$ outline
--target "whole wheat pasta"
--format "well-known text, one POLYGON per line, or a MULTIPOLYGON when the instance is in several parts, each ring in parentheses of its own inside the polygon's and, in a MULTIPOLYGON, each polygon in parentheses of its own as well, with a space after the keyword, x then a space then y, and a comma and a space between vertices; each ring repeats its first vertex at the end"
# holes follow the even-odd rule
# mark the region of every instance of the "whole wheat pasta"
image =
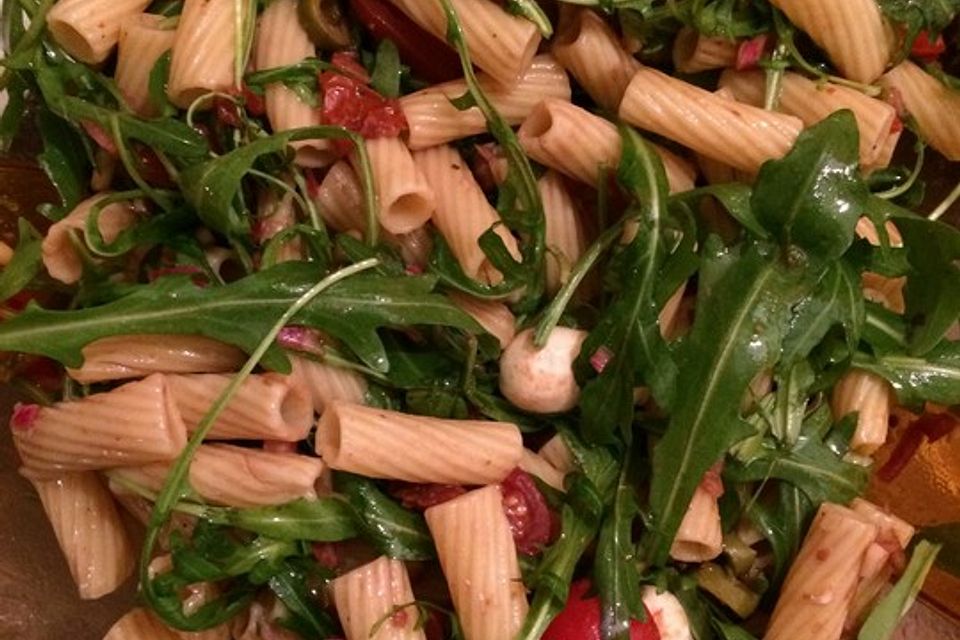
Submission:
MULTIPOLYGON (((457 13, 473 63, 503 85, 514 84, 530 63, 540 43, 540 33, 533 23, 521 17, 509 14, 498 4, 490 0, 452 0, 452 4, 457 13)), ((446 40, 447 21, 441 2, 425 2, 421 0, 389 0, 415 22, 438 38, 446 40)))
MULTIPOLYGON (((91 197, 78 204, 66 217, 51 225, 42 242, 42 255, 44 265, 51 277, 67 284, 73 284, 79 280, 83 271, 83 262, 73 243, 71 235, 75 234, 82 242, 87 219, 97 203, 111 194, 103 193, 91 197)), ((96 224, 105 243, 112 243, 121 232, 132 225, 136 219, 135 207, 129 202, 118 202, 103 206, 96 224)))
MULTIPOLYGON (((806 126, 812 126, 839 110, 850 109, 855 116, 860 134, 860 158, 862 164, 867 165, 876 161, 883 150, 891 131, 898 122, 895 109, 888 103, 868 96, 856 90, 830 83, 817 83, 797 73, 784 73, 779 106, 783 112, 800 118, 806 126)), ((751 71, 739 72, 728 70, 721 76, 720 86, 729 90, 738 101, 759 107, 763 106, 766 81, 763 71, 751 71)))
POLYGON ((214 373, 236 371, 244 361, 246 356, 239 349, 216 340, 201 336, 185 335, 124 335, 104 338, 95 341, 82 348, 83 364, 78 368, 68 368, 67 372, 70 377, 83 384, 144 377, 154 373, 214 373))
MULTIPOLYGON (((480 236, 500 221, 499 215, 487 199, 467 165, 456 150, 449 146, 443 145, 413 153, 415 162, 433 191, 436 199, 436 209, 433 215, 433 222, 448 244, 465 272, 471 278, 492 283, 500 281, 503 277, 489 262, 479 244, 480 236)), ((495 231, 515 258, 520 259, 516 240, 502 224, 495 227, 495 231)))
POLYGON ((357 372, 302 357, 291 357, 293 369, 291 376, 297 379, 299 384, 305 388, 311 398, 314 411, 321 414, 330 402, 341 401, 357 404, 363 404, 367 390, 367 384, 365 378, 357 372))
MULTIPOLYGON (((204 444, 198 449, 189 471, 190 486, 200 498, 211 503, 235 507, 251 507, 283 504, 301 498, 312 499, 317 497, 315 485, 324 473, 324 463, 319 459, 294 453, 280 453, 223 444, 204 444)), ((116 468, 110 471, 110 480, 131 483, 159 493, 171 469, 170 463, 155 463, 148 465, 116 468)))
POLYGON ((38 494, 82 599, 96 599, 113 592, 122 585, 133 570, 135 563, 135 551, 121 520, 112 496, 95 472, 66 473, 49 479, 26 474, 38 494))
POLYGON ((108 58, 119 39, 121 24, 129 17, 141 13, 150 4, 150 0, 58 0, 47 14, 47 27, 57 44, 77 60, 90 64, 99 64, 108 58))
POLYGON ((339 161, 331 167, 313 194, 312 198, 319 214, 327 224, 335 230, 341 232, 366 230, 366 221, 363 206, 362 186, 353 169, 347 161, 339 161))
POLYGON ((877 537, 877 527, 859 517, 848 508, 825 502, 820 508, 784 583, 765 636, 763 640, 838 640, 859 580, 859 574, 866 552, 877 537))
POLYGON ((576 464, 569 448, 562 436, 557 434, 545 443, 537 453, 555 468, 566 475, 576 469, 576 464))
POLYGON ((502 494, 497 484, 474 491, 426 510, 425 519, 436 544, 438 557, 466 640, 502 640, 515 637, 527 613, 528 605, 520 573, 515 545, 502 505, 502 494))
POLYGON ((236 10, 249 4, 232 0, 185 0, 179 22, 174 43, 167 91, 169 99, 180 108, 187 108, 197 99, 210 92, 228 92, 236 82, 234 66, 238 43, 236 10))
POLYGON ((892 58, 896 47, 896 35, 890 24, 886 22, 875 0, 846 0, 842 2, 831 0, 772 0, 772 4, 785 13, 792 23, 808 34, 826 52, 843 76, 862 83, 870 83, 878 78, 892 58))
MULTIPOLYGON (((445 143, 486 132, 488 124, 478 106, 459 111, 450 101, 465 95, 468 90, 464 80, 455 80, 433 86, 402 97, 400 101, 409 129, 407 141, 410 149, 417 150, 445 143)), ((571 89, 566 73, 553 57, 546 55, 535 57, 514 85, 502 85, 486 74, 480 74, 478 80, 485 94, 503 118, 511 125, 520 124, 529 114, 535 105, 545 98, 549 97, 570 101, 571 89)))
POLYGON ((231 640, 228 625, 221 625, 213 629, 200 632, 180 632, 172 629, 159 620, 148 608, 135 608, 126 614, 113 625, 102 640, 231 640))
POLYGON ((623 94, 635 71, 641 67, 640 62, 622 48, 615 33, 600 16, 590 10, 581 8, 574 11, 569 20, 564 20, 553 41, 552 52, 561 65, 574 76, 577 81, 597 104, 609 111, 616 112, 623 94))
POLYGON ((458 292, 450 292, 449 299, 475 320, 489 333, 498 339, 501 348, 505 348, 513 339, 516 334, 516 318, 505 304, 498 302, 481 300, 467 294, 458 292))
POLYGON ((519 466, 521 469, 531 475, 536 477, 548 485, 560 491, 565 491, 564 483, 565 473, 559 470, 539 454, 524 448, 523 456, 520 461, 519 466))
MULTIPOLYGON (((262 70, 296 64, 315 55, 315 48, 298 19, 296 0, 277 0, 267 5, 259 18, 255 56, 255 68, 262 70)), ((294 90, 279 82, 266 86, 265 93, 266 113, 273 131, 280 132, 303 127, 316 126, 322 124, 320 110, 302 101, 294 90)), ((296 151, 296 164, 308 167, 320 167, 329 165, 336 158, 331 143, 323 139, 295 141, 291 145, 296 151)))
MULTIPOLYGON (((307 390, 294 378, 271 373, 248 376, 219 417, 208 435, 208 439, 264 439, 293 442, 305 438, 310 428, 313 416, 312 404, 307 390)), ((173 399, 189 432, 194 431, 215 400, 230 383, 232 376, 223 374, 165 375, 173 399)))
POLYGON ((736 63, 740 44, 735 40, 701 34, 691 27, 684 27, 675 38, 672 54, 674 65, 678 72, 690 74, 709 70, 733 67, 736 63))
POLYGON ((637 72, 627 89, 620 107, 620 117, 632 124, 664 136, 705 155, 747 172, 755 173, 765 161, 782 157, 789 151, 803 127, 800 119, 729 100, 655 70, 644 68, 637 72))
POLYGON ((28 469, 39 472, 80 471, 173 460, 186 444, 186 430, 163 375, 155 374, 142 380, 128 383, 108 392, 93 394, 79 400, 63 402, 47 407, 20 409, 27 412, 18 423, 15 415, 14 441, 24 464, 28 469))
POLYGON ((935 149, 952 161, 960 161, 960 93, 947 87, 920 67, 909 61, 905 61, 885 74, 879 81, 888 91, 896 92, 905 109, 915 120, 921 136, 935 149))
POLYGON ((425 636, 423 630, 417 628, 418 615, 413 604, 415 600, 406 568, 403 562, 382 556, 335 579, 332 583, 333 597, 339 618, 347 640, 423 640, 425 636), (407 608, 398 608, 406 605, 411 605, 407 608))
POLYGON ((586 250, 588 242, 576 205, 568 190, 560 173, 552 170, 544 174, 537 183, 542 202, 545 219, 545 240, 548 253, 546 257, 546 289, 548 293, 556 293, 568 279, 573 266, 586 250))
POLYGON ((116 69, 114 78, 118 88, 130 107, 139 115, 147 117, 156 115, 157 111, 150 99, 149 90, 150 75, 159 58, 172 48, 175 37, 175 29, 163 27, 166 17, 152 14, 139 14, 126 18, 120 26, 116 69))
POLYGON ((851 413, 857 412, 857 426, 850 445, 853 452, 869 456, 885 443, 889 427, 890 406, 893 400, 893 390, 888 382, 875 374, 862 370, 850 369, 835 386, 831 400, 831 406, 836 421, 851 413))
POLYGON ((671 547, 670 555, 673 559, 684 562, 704 562, 718 557, 723 549, 723 536, 720 513, 717 498, 700 485, 694 493, 671 547))
POLYGON ((436 204, 436 199, 432 185, 420 171, 405 143, 399 138, 378 138, 365 141, 379 201, 379 210, 378 215, 381 226, 390 233, 397 234, 407 233, 422 226, 429 220, 436 204))
POLYGON ((316 451, 331 468, 372 477, 425 483, 478 485, 501 481, 517 466, 522 456, 523 448, 520 433, 516 426, 508 423, 473 420, 450 420, 413 415, 341 402, 333 402, 328 406, 317 424, 316 451))

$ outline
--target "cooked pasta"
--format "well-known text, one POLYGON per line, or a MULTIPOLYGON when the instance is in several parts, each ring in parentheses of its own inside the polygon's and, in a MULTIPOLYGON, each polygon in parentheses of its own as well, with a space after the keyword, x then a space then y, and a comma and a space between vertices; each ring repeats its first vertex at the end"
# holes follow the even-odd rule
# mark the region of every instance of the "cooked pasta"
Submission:
MULTIPOLYGON (((68 215, 51 226, 42 243, 43 264, 51 277, 66 284, 72 284, 78 281, 83 273, 83 259, 74 242, 82 242, 88 218, 101 201, 111 194, 98 194, 81 202, 68 215)), ((136 218, 134 207, 130 202, 117 202, 99 206, 100 210, 97 227, 104 242, 111 243, 126 229, 132 225, 136 218)))
MULTIPOLYGON (((211 503, 236 507, 250 507, 283 504, 301 498, 317 498, 316 484, 324 472, 323 462, 319 459, 293 453, 272 452, 224 444, 205 444, 199 448, 189 471, 190 486, 201 499, 211 503)), ((167 462, 146 465, 115 468, 109 472, 111 480, 145 488, 155 493, 160 491, 171 467, 167 462)))
POLYGON ((442 145, 414 153, 415 163, 434 192, 437 206, 432 219, 433 223, 449 245, 466 275, 474 279, 489 283, 499 282, 503 277, 490 262, 478 243, 480 238, 491 226, 514 258, 519 259, 516 240, 501 223, 498 213, 489 202, 464 160, 453 147, 442 145))
POLYGON ((231 640, 229 631, 224 624, 211 630, 199 632, 178 632, 163 624, 155 615, 145 608, 135 608, 119 619, 104 636, 103 640, 231 640))
POLYGON ((702 486, 697 488, 685 514, 670 551, 671 557, 682 562, 704 562, 716 558, 723 550, 723 536, 720 513, 717 498, 702 486))
POLYGON ((550 170, 537 182, 543 206, 545 219, 545 235, 548 254, 546 261, 546 287, 548 292, 556 292, 569 278, 571 269, 587 248, 588 240, 576 206, 564 183, 564 179, 558 172, 550 170))
POLYGON ((423 173, 404 142, 398 138, 378 138, 365 141, 379 200, 379 221, 383 228, 392 234, 401 234, 410 232, 420 227, 429 220, 439 199, 434 192, 436 187, 423 173))
MULTIPOLYGON (((415 150, 431 147, 485 132, 487 128, 486 120, 477 106, 461 111, 450 102, 468 92, 466 83, 460 79, 445 83, 432 86, 402 97, 400 101, 409 129, 407 141, 410 149, 415 150)), ((504 119, 511 124, 520 124, 540 101, 549 97, 569 101, 571 94, 570 84, 566 74, 554 58, 548 55, 535 57, 515 83, 505 86, 483 74, 478 78, 490 101, 504 119)))
POLYGON ((187 108, 196 100, 211 92, 227 92, 236 85, 234 65, 240 39, 237 27, 245 16, 237 16, 237 12, 248 4, 231 0, 185 0, 179 21, 174 42, 167 89, 168 98, 178 107, 187 108))
POLYGON ((653 69, 643 68, 637 72, 627 89, 620 107, 620 117, 632 124, 666 137, 705 155, 750 173, 755 173, 765 161, 782 157, 790 149, 803 127, 801 121, 794 117, 768 111, 726 99, 653 69))
POLYGON ((79 368, 68 368, 67 373, 76 381, 84 384, 144 377, 154 373, 216 373, 234 371, 243 363, 243 354, 239 349, 216 340, 194 335, 129 335, 103 338, 89 344, 82 349, 83 363, 79 368))
POLYGON ((359 374, 353 371, 303 357, 291 357, 293 370, 291 374, 309 394, 312 401, 314 411, 321 414, 330 402, 341 401, 357 404, 362 404, 366 395, 367 385, 366 380, 359 374))
POLYGON ((118 513, 112 496, 95 472, 66 473, 52 478, 37 477, 27 472, 28 477, 38 494, 82 599, 97 599, 118 589, 130 575, 135 565, 135 551, 118 513))
POLYGON ((830 0, 772 0, 772 4, 786 14, 790 21, 808 34, 822 48, 845 77, 861 83, 871 83, 879 77, 893 57, 897 39, 892 26, 884 19, 880 8, 875 0, 847 0, 841 3, 830 0))
POLYGON ((857 413, 856 428, 850 444, 852 450, 863 455, 869 455, 876 451, 886 440, 889 427, 890 405, 893 398, 893 390, 888 382, 875 374, 862 370, 852 369, 836 384, 831 401, 834 418, 838 420, 852 413, 857 413))
POLYGON ((13 431, 14 441, 26 469, 40 473, 58 473, 62 471, 98 470, 123 465, 143 464, 174 459, 185 445, 186 435, 184 425, 164 376, 156 373, 142 380, 128 383, 107 392, 92 394, 80 400, 61 402, 48 407, 25 408, 30 414, 13 431))
POLYGON ((503 512, 501 491, 497 485, 490 485, 428 509, 425 515, 451 595, 466 640, 501 640, 514 637, 522 625, 528 606, 509 524, 503 512))
POLYGON ((709 70, 733 67, 736 63, 740 44, 735 40, 718 37, 707 36, 699 33, 693 28, 684 28, 678 34, 674 42, 672 56, 675 68, 682 73, 691 74, 709 70))
POLYGON ((149 92, 150 76, 158 60, 172 48, 175 37, 175 29, 165 25, 165 18, 159 15, 149 14, 138 14, 126 18, 120 26, 115 77, 117 87, 131 108, 137 113, 147 117, 156 115, 158 109, 152 102, 149 92))
MULTIPOLYGON (((259 70, 270 69, 299 63, 315 54, 315 49, 297 16, 297 0, 277 0, 268 5, 259 18, 254 64, 259 70)), ((321 114, 319 109, 303 101, 294 90, 279 82, 265 87, 265 99, 267 115, 274 133, 302 127, 321 125, 321 114)), ((296 150, 296 163, 308 167, 323 167, 331 163, 336 157, 329 141, 317 139, 298 141, 291 144, 296 150)))
MULTIPOLYGON (((521 17, 512 15, 493 0, 452 0, 452 4, 458 15, 472 60, 477 66, 502 84, 509 85, 515 83, 522 73, 529 65, 540 43, 540 36, 535 25, 521 17)), ((447 20, 441 4, 419 0, 389 0, 427 31, 441 39, 447 36, 447 20)))
POLYGON ((403 562, 382 556, 335 579, 332 584, 333 598, 347 640, 423 640, 426 636, 418 624, 418 617, 408 574, 403 562))
MULTIPOLYGON (((308 392, 296 379, 275 374, 250 375, 217 420, 208 435, 208 439, 266 439, 282 441, 297 441, 303 439, 309 430, 313 415, 312 405, 308 392)), ((165 375, 171 395, 189 432, 194 432, 215 400, 230 382, 231 376, 222 374, 165 375)))
POLYGON ((564 480, 566 473, 559 470, 538 453, 525 449, 523 455, 518 466, 524 471, 537 478, 546 484, 560 491, 564 491, 564 480))
POLYGON ((960 161, 960 93, 947 87, 914 63, 905 61, 888 72, 880 79, 880 83, 890 92, 895 92, 898 100, 902 101, 904 108, 915 121, 920 134, 934 148, 950 160, 960 161))
POLYGON ((90 64, 97 64, 107 60, 119 40, 121 25, 127 18, 139 14, 150 4, 149 0, 58 0, 50 10, 47 16, 47 25, 55 41, 68 53, 77 59, 90 64))
MULTIPOLYGON (((266 248, 277 235, 289 231, 297 224, 297 205, 294 200, 293 194, 289 192, 278 193, 276 189, 263 189, 257 195, 257 218, 254 228, 255 239, 266 248)), ((303 256, 303 247, 300 238, 295 237, 284 240, 276 239, 283 243, 276 249, 275 256, 276 263, 301 260, 303 256)))
POLYGON ((486 301, 478 299, 463 293, 456 292, 451 294, 452 301, 475 320, 489 333, 497 338, 502 348, 506 347, 513 339, 516 334, 516 318, 506 304, 500 302, 486 301))
POLYGON ((554 436, 543 445, 538 452, 539 455, 559 471, 565 475, 576 469, 576 464, 569 448, 562 436, 558 434, 554 436))
POLYGON ((348 161, 339 161, 331 167, 312 196, 318 212, 325 222, 338 232, 365 230, 366 222, 363 211, 363 197, 361 184, 348 161))
POLYGON ((331 468, 372 477, 428 483, 477 485, 500 481, 518 465, 523 453, 523 447, 519 430, 514 424, 476 420, 450 420, 413 415, 341 402, 334 402, 327 407, 317 425, 316 448, 319 455, 331 468))

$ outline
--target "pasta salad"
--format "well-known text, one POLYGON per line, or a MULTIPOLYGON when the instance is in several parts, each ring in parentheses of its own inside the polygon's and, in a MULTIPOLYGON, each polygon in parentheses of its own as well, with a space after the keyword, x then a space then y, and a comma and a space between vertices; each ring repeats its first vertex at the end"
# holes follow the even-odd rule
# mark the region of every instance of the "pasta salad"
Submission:
POLYGON ((888 639, 916 597, 948 534, 922 531, 864 497, 871 475, 892 482, 917 450, 951 435, 960 419, 960 231, 940 220, 960 196, 923 206, 925 154, 960 160, 960 81, 949 75, 957 1, 836 0, 6 0, 1 13, 8 44, 0 82, 10 99, 0 121, 4 145, 34 144, 58 197, 19 221, 18 239, 0 244, 3 373, 31 399, 15 406, 9 423, 25 477, 35 486, 83 599, 98 599, 136 576, 139 600, 104 639, 365 640, 799 640, 888 639), (142 523, 142 544, 125 522, 124 510, 142 523))

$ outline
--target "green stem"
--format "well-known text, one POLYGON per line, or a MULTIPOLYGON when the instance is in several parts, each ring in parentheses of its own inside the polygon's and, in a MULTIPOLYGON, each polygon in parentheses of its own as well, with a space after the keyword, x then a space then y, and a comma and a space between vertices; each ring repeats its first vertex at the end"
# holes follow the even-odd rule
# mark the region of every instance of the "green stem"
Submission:
MULTIPOLYGON (((46 26, 46 16, 56 0, 43 0, 32 18, 28 28, 19 41, 14 49, 4 62, 30 55, 27 53, 37 45, 46 26)), ((0 76, 0 91, 6 89, 12 76, 12 69, 6 68, 0 76)))
POLYGON ((940 203, 934 211, 929 214, 928 219, 934 221, 939 220, 960 198, 960 183, 958 183, 951 193, 940 203))
POLYGON ((898 186, 876 194, 877 197, 887 200, 894 199, 904 194, 911 189, 918 179, 925 161, 925 152, 926 146, 922 141, 918 139, 917 148, 917 156, 913 170, 904 183, 898 186))

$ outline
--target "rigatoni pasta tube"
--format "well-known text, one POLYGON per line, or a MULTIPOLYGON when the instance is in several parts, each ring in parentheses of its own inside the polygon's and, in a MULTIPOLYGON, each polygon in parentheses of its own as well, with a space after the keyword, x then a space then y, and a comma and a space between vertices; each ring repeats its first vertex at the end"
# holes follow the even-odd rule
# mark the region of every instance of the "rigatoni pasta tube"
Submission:
POLYGON ((393 234, 403 234, 419 228, 429 220, 434 210, 436 202, 433 186, 422 174, 405 143, 399 138, 378 138, 366 140, 366 147, 369 158, 379 202, 379 222, 384 229, 393 234))
POLYGON ((179 632, 170 628, 157 618, 148 608, 136 608, 127 613, 110 628, 102 640, 230 640, 231 637, 228 626, 224 624, 209 630, 198 632, 179 632))
POLYGON ((516 335, 516 318, 509 308, 504 304, 499 302, 482 300, 461 292, 449 292, 449 296, 452 302, 473 318, 489 333, 497 338, 502 348, 506 348, 516 335))
MULTIPOLYGON (((533 159, 568 176, 597 188, 601 176, 614 174, 620 159, 622 141, 614 124, 571 103, 547 98, 537 106, 518 131, 518 139, 525 152, 533 159)), ((681 192, 693 188, 696 173, 690 164, 658 145, 652 145, 664 164, 671 193, 681 192)))
POLYGON ((22 461, 28 469, 43 472, 94 470, 119 466, 173 460, 186 444, 186 433, 183 422, 163 376, 155 374, 142 380, 128 383, 108 392, 93 394, 82 399, 29 410, 33 414, 18 422, 15 412, 13 436, 22 461))
POLYGON ((552 51, 556 58, 571 74, 597 104, 612 112, 616 112, 625 90, 636 70, 640 68, 640 62, 622 48, 616 35, 603 19, 592 10, 581 8, 562 24, 553 42, 552 51))
POLYGON ((672 544, 670 555, 673 559, 683 562, 704 562, 715 558, 720 555, 723 549, 723 536, 718 499, 701 485, 696 489, 672 544))
MULTIPOLYGON (((488 123, 477 106, 462 111, 454 106, 451 100, 461 97, 468 92, 465 80, 456 80, 432 86, 401 98, 400 103, 408 124, 409 131, 407 140, 410 148, 414 150, 430 147, 486 132, 488 123)), ((485 74, 479 75, 478 80, 485 94, 502 117, 511 125, 521 124, 537 103, 548 97, 570 101, 571 89, 566 73, 552 56, 543 55, 535 58, 514 84, 504 86, 485 74)))
MULTIPOLYGON (((295 203, 293 193, 267 187, 257 191, 257 217, 254 226, 254 239, 263 247, 267 247, 275 237, 295 227, 298 221, 297 213, 299 204, 295 203)), ((273 242, 283 242, 280 246, 275 248, 274 259, 278 262, 297 261, 302 259, 303 255, 301 239, 298 235, 293 237, 278 238, 273 242)))
POLYGON ((235 13, 249 3, 232 0, 185 0, 179 21, 173 48, 167 91, 169 99, 180 108, 187 108, 198 98, 210 92, 227 92, 234 86, 236 81, 234 68, 238 42, 237 26, 241 21, 235 13))
POLYGON ((332 469, 346 471, 371 477, 425 483, 479 485, 503 480, 518 464, 524 451, 518 427, 509 423, 473 420, 448 420, 402 413, 335 401, 327 407, 317 425, 316 451, 332 469))
POLYGON ((858 581, 859 573, 866 552, 877 536, 877 527, 859 517, 847 507, 825 502, 820 508, 788 573, 763 640, 839 640, 858 581))
POLYGON ((414 603, 415 599, 404 562, 383 556, 334 579, 332 583, 333 596, 338 616, 347 640, 424 640, 424 631, 418 627, 418 618, 414 603))
POLYGON ((557 434, 545 443, 537 453, 554 467, 564 474, 570 473, 576 469, 576 464, 570 449, 563 437, 557 434))
MULTIPOLYGON (((456 11, 473 63, 503 85, 514 84, 529 65, 540 43, 540 33, 533 23, 521 17, 509 14, 502 6, 491 0, 452 0, 451 4, 456 11)), ((422 0, 389 0, 415 22, 438 38, 445 40, 447 33, 447 22, 443 5, 439 2, 426 2, 422 0)))
POLYGON ((96 599, 114 591, 122 585, 133 570, 135 563, 135 551, 121 520, 112 496, 95 472, 65 473, 49 479, 27 475, 38 494, 82 599, 96 599))
POLYGON ((659 134, 705 155, 747 172, 755 173, 765 161, 782 157, 789 151, 803 127, 802 121, 794 117, 769 111, 727 99, 652 69, 644 68, 637 72, 627 89, 620 107, 620 117, 634 125, 659 134))
MULTIPOLYGON (((263 70, 296 64, 315 55, 315 48, 298 19, 297 0, 276 0, 266 6, 259 19, 255 57, 255 68, 263 70)), ((272 129, 275 133, 303 127, 321 125, 321 111, 303 101, 294 90, 281 83, 267 85, 265 92, 266 113, 272 129)), ((308 167, 321 167, 329 164, 336 158, 329 140, 316 139, 297 141, 290 144, 296 151, 296 163, 308 167)))
POLYGON ((542 202, 545 219, 545 241, 547 250, 546 263, 546 289, 548 293, 555 293, 568 280, 572 267, 586 250, 588 242, 579 213, 560 173, 552 170, 545 173, 538 182, 538 188, 542 202))
POLYGON ((330 168, 315 192, 311 195, 319 214, 328 225, 338 232, 357 231, 365 231, 366 221, 363 209, 363 199, 362 186, 353 169, 347 161, 339 161, 330 168))
POLYGON ((474 491, 426 510, 425 518, 436 545, 438 557, 466 640, 502 640, 515 637, 529 609, 518 563, 515 545, 502 505, 502 495, 499 485, 492 485, 474 491))
POLYGON ((921 136, 935 149, 951 161, 960 161, 960 92, 950 89, 913 62, 905 61, 887 73, 880 79, 880 83, 889 91, 895 91, 907 111, 915 120, 921 136))
POLYGON ((305 388, 311 399, 315 413, 322 413, 328 404, 334 401, 342 401, 358 404, 362 404, 366 395, 367 385, 365 378, 357 372, 316 361, 303 357, 291 357, 293 367, 291 375, 305 388))
MULTIPOLYGON (((208 435, 209 439, 265 439, 296 442, 306 437, 312 421, 313 411, 307 392, 298 381, 287 376, 267 373, 248 377, 220 415, 208 435)), ((172 398, 179 410, 188 431, 195 430, 213 403, 230 383, 232 376, 223 374, 166 375, 172 398)))
MULTIPOLYGON (((850 109, 854 114, 860 134, 860 157, 862 165, 873 163, 882 151, 892 129, 897 121, 896 111, 890 104, 868 96, 859 91, 834 84, 815 82, 799 74, 787 72, 782 77, 780 107, 783 112, 800 118, 806 126, 812 126, 839 110, 850 109)), ((759 107, 763 107, 766 81, 764 73, 760 71, 739 72, 728 70, 721 76, 720 86, 730 90, 736 100, 759 107)))
MULTIPOLYGON (((51 277, 66 284, 73 284, 79 280, 83 271, 83 262, 73 243, 72 234, 83 237, 88 217, 101 200, 111 194, 103 193, 91 197, 81 202, 64 218, 51 225, 41 244, 43 264, 51 277)), ((130 202, 117 202, 102 206, 97 223, 98 230, 106 243, 112 243, 122 231, 132 225, 136 218, 134 207, 130 202)))
POLYGON ((152 104, 149 93, 149 85, 150 75, 159 58, 171 49, 175 38, 175 29, 165 28, 163 23, 168 19, 161 15, 147 14, 139 14, 126 18, 120 27, 116 68, 114 78, 118 88, 130 107, 139 115, 147 117, 156 115, 156 107, 152 104))
POLYGON ((521 469, 531 475, 536 477, 548 485, 559 491, 565 491, 564 480, 566 474, 556 468, 539 454, 535 452, 525 449, 519 465, 521 469))
POLYGON ((739 44, 736 40, 708 36, 700 33, 691 27, 684 27, 675 38, 672 54, 674 65, 678 72, 688 74, 734 66, 737 60, 739 44))
POLYGON ((68 375, 79 383, 86 384, 115 380, 145 377, 153 373, 217 373, 237 370, 244 361, 244 354, 237 348, 222 342, 201 336, 185 335, 134 335, 104 337, 87 345, 82 349, 83 363, 80 368, 67 368, 68 375))
POLYGON ((879 376, 864 370, 850 369, 840 380, 835 387, 831 399, 831 406, 836 421, 851 413, 857 413, 857 424, 850 446, 855 453, 869 456, 885 443, 889 427, 890 406, 893 399, 893 390, 889 383, 879 376))
MULTIPOLYGON (((281 504, 302 498, 317 498, 315 484, 324 472, 324 463, 319 459, 294 453, 272 452, 223 444, 205 444, 199 447, 189 470, 189 484, 198 496, 207 502, 234 507, 250 507, 281 504)), ((171 468, 170 463, 155 463, 148 465, 118 468, 110 471, 110 480, 131 483, 157 492, 162 488, 171 468)))
POLYGON ((150 4, 150 0, 58 0, 47 14, 46 24, 56 43, 77 60, 89 64, 99 64, 107 59, 118 42, 121 24, 129 17, 139 14, 150 4))
POLYGON ((433 215, 433 223, 447 242, 467 276, 488 283, 498 283, 503 277, 489 262, 479 244, 479 239, 487 230, 496 225, 495 232, 503 241, 508 251, 518 260, 519 256, 516 239, 500 222, 499 214, 489 202, 466 163, 452 146, 442 145, 414 153, 415 162, 433 191, 436 199, 436 209, 433 215))
POLYGON ((809 35, 827 54, 843 76, 861 83, 871 83, 882 74, 893 55, 896 45, 896 36, 890 24, 886 22, 880 8, 875 0, 772 0, 771 4, 785 13, 791 22, 809 35))

